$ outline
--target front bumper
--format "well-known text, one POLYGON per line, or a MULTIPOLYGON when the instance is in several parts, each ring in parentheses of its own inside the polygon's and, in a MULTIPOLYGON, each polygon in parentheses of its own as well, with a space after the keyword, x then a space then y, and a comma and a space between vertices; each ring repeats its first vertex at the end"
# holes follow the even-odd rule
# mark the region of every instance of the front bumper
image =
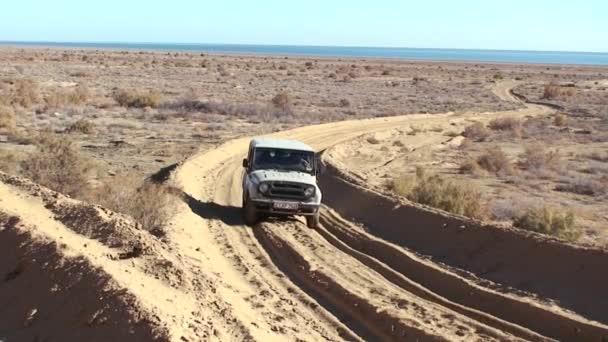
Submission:
MULTIPOLYGON (((292 210, 280 209, 274 208, 274 204, 275 200, 271 199, 252 199, 252 201, 255 206, 257 211, 263 213, 279 215, 297 215, 310 216, 316 214, 320 205, 315 203, 297 202, 293 202, 298 204, 298 210, 292 210)), ((277 200, 283 202, 285 200, 277 200)))

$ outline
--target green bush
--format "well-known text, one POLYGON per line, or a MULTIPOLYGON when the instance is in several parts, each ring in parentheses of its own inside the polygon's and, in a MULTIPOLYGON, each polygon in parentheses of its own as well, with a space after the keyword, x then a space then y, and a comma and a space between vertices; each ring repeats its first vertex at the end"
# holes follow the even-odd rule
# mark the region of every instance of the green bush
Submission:
POLYGON ((487 218, 487 211, 481 200, 481 194, 477 191, 473 190, 469 185, 455 180, 448 180, 436 174, 427 174, 423 168, 418 167, 416 171, 416 177, 406 176, 394 178, 392 182, 392 190, 396 193, 407 198, 412 201, 447 211, 456 214, 479 219, 487 218))
POLYGON ((533 208, 526 211, 515 219, 513 223, 515 227, 540 233, 555 236, 569 241, 573 241, 579 238, 582 233, 574 227, 575 217, 573 213, 569 211, 558 210, 558 209, 544 206, 540 208, 533 208))

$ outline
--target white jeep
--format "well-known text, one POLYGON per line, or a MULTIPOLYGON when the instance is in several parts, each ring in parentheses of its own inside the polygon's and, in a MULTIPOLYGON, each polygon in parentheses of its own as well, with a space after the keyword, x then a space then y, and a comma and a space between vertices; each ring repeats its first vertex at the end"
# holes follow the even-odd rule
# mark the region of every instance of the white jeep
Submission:
POLYGON ((247 158, 242 161, 245 172, 242 185, 243 193, 243 202, 242 207, 244 219, 247 225, 254 225, 261 217, 268 216, 305 215, 308 227, 315 228, 319 221, 319 209, 321 201, 321 192, 317 184, 316 178, 318 166, 314 151, 310 146, 298 141, 285 139, 267 138, 255 138, 250 143, 247 158))

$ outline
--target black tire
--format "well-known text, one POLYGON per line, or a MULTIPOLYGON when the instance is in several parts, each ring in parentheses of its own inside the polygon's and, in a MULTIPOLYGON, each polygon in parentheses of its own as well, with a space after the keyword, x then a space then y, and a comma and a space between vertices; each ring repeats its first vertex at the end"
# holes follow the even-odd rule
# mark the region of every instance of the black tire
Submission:
POLYGON ((314 215, 306 216, 306 222, 308 227, 313 229, 318 227, 319 225, 319 213, 317 210, 314 215))
POLYGON ((247 199, 249 198, 244 198, 243 209, 243 217, 246 225, 252 226, 256 224, 258 221, 258 214, 256 210, 255 206, 252 202, 247 199))

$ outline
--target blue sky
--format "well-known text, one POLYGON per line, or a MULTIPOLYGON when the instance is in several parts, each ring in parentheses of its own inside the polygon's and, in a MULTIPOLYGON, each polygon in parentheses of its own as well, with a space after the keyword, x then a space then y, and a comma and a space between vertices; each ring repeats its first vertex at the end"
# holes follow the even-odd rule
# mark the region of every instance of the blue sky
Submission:
POLYGON ((220 1, 174 0, 170 1, 118 0, 91 1, 75 0, 4 0, 0 14, 0 40, 32 41, 153 42, 274 44, 305 45, 380 46, 437 48, 463 48, 588 51, 608 52, 608 0, 526 0, 485 0, 421 0, 417 1, 379 0, 372 1, 322 0, 293 1, 285 0, 230 0, 220 1))

